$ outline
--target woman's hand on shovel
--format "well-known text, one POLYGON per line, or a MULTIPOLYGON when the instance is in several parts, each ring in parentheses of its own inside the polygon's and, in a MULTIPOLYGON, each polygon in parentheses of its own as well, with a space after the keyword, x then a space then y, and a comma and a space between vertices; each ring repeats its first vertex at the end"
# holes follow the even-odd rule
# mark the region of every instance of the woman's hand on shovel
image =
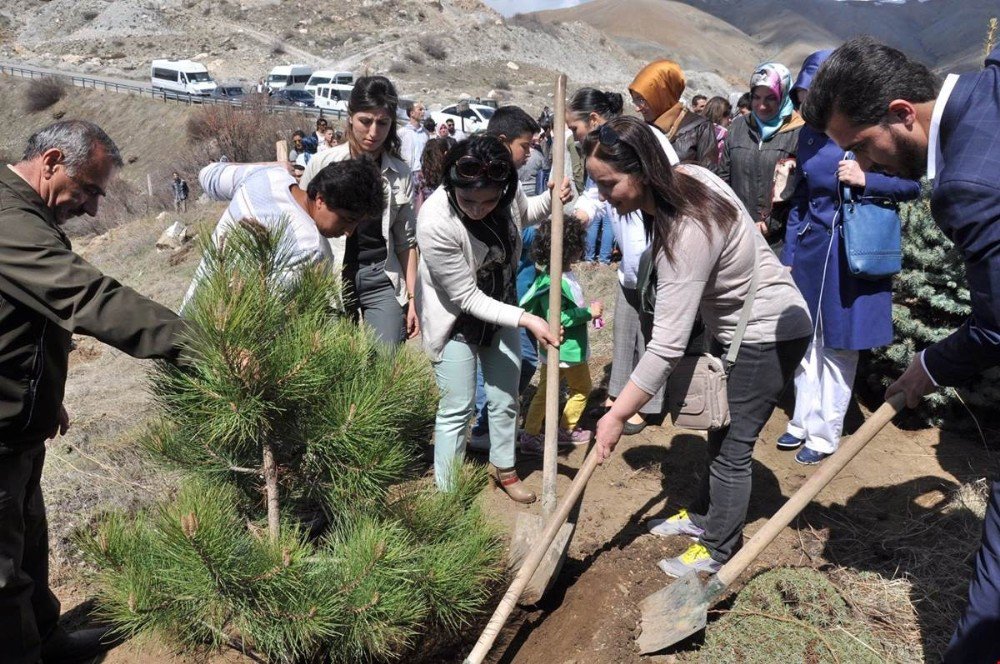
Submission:
POLYGON ((560 328, 560 339, 556 339, 552 334, 548 322, 544 319, 536 315, 526 312, 521 315, 518 324, 532 334, 544 350, 551 346, 556 348, 561 344, 563 332, 563 327, 560 328))
MULTIPOLYGON (((558 191, 557 195, 564 205, 570 202, 573 196, 569 178, 570 177, 566 176, 558 191)), ((555 194, 555 181, 550 180, 547 187, 555 194)))
POLYGON ((625 421, 610 411, 598 421, 596 432, 598 462, 601 463, 610 458, 622 435, 625 421))

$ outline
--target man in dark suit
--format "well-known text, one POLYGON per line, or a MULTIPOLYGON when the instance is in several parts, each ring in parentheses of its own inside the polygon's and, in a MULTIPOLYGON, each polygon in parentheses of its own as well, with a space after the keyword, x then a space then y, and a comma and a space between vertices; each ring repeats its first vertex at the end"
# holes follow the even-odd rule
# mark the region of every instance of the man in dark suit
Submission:
MULTIPOLYGON (((842 149, 853 151, 864 170, 875 169, 914 179, 926 174, 934 186, 930 208, 938 225, 964 255, 973 313, 954 333, 918 353, 901 377, 886 390, 886 397, 903 392, 910 408, 937 387, 959 385, 986 367, 1000 365, 1000 48, 993 50, 981 72, 938 79, 925 66, 866 36, 851 40, 835 51, 815 76, 803 112, 807 123, 829 135, 842 149)), ((1000 658, 1000 527, 1000 482, 994 482, 983 529, 983 541, 976 558, 976 570, 969 588, 969 602, 945 654, 945 662, 997 662, 1000 658)))
MULTIPOLYGON (((806 122, 830 136, 842 149, 853 151, 864 170, 876 169, 916 180, 925 174, 933 183, 931 206, 934 219, 964 257, 972 309, 971 317, 949 336, 918 353, 902 376, 886 390, 886 397, 902 392, 909 407, 915 407, 923 396, 941 386, 958 386, 984 368, 1000 365, 1000 47, 989 54, 983 71, 939 80, 925 66, 872 39, 863 37, 847 42, 833 53, 816 75, 803 111, 806 122)), ((1000 524, 1000 482, 994 482, 967 607, 945 654, 946 663, 1000 662, 1000 524)))

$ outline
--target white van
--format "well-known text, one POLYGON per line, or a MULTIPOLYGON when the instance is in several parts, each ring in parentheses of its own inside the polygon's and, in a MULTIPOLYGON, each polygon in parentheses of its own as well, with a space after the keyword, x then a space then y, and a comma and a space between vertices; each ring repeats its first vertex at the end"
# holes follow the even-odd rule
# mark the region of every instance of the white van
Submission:
POLYGON ((313 72, 312 67, 302 64, 295 64, 291 65, 283 65, 274 67, 268 75, 265 81, 266 86, 273 92, 284 88, 295 87, 302 89, 309 80, 313 72))
POLYGON ((305 86, 306 91, 316 94, 315 90, 318 85, 325 84, 332 84, 352 87, 354 83, 354 74, 350 72, 330 70, 316 70, 311 76, 305 86))
POLYGON ((199 63, 189 60, 174 61, 162 59, 151 61, 151 84, 154 89, 159 89, 199 96, 210 96, 217 86, 210 76, 206 67, 199 63))
POLYGON ((337 111, 346 113, 348 109, 348 103, 353 87, 349 85, 331 84, 318 84, 312 92, 315 99, 315 106, 318 108, 337 111))

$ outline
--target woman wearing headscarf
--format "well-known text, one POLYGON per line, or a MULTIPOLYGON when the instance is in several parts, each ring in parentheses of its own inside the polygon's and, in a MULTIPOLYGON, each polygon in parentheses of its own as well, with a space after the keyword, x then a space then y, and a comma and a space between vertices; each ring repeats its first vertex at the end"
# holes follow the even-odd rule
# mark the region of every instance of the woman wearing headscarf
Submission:
POLYGON ((781 250, 789 207, 788 201, 775 192, 775 168, 782 160, 794 159, 797 151, 799 132, 804 123, 794 108, 790 96, 792 80, 789 70, 783 64, 770 62, 758 66, 750 78, 751 111, 749 115, 737 117, 730 126, 717 172, 732 188, 750 212, 762 233, 776 252, 781 250))
POLYGON ((718 153, 715 142, 713 125, 706 118, 685 108, 681 100, 686 84, 684 73, 677 63, 667 60, 658 60, 649 64, 638 73, 629 88, 633 103, 645 121, 661 130, 669 140, 681 163, 691 163, 707 167, 716 167, 718 160, 718 153))
MULTIPOLYGON (((898 202, 915 199, 921 191, 917 181, 865 172, 826 135, 806 126, 801 129, 797 151, 801 176, 792 198, 782 262, 792 267, 792 275, 808 306, 814 323, 814 336, 795 375, 796 408, 785 433, 778 440, 779 449, 798 450, 795 461, 808 465, 817 464, 837 449, 852 390, 860 350, 886 345, 894 339, 891 312, 891 277, 875 281, 858 278, 849 270, 841 234, 837 228, 841 200, 840 187, 848 184, 857 195, 874 196, 898 202)), ((791 93, 797 109, 802 104, 815 73, 833 51, 824 50, 808 56, 791 93)))

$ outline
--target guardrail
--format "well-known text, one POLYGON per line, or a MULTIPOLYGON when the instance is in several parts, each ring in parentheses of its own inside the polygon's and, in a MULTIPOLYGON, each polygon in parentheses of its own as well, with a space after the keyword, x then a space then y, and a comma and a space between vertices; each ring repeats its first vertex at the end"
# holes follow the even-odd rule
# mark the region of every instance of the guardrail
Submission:
MULTIPOLYGON (((29 67, 0 64, 0 74, 4 74, 29 79, 52 77, 68 81, 72 86, 143 96, 156 100, 188 104, 202 104, 227 105, 241 107, 245 104, 239 99, 223 99, 165 90, 137 84, 131 84, 29 67)), ((339 119, 345 116, 345 112, 339 110, 285 105, 268 102, 266 106, 270 112, 293 112, 322 117, 331 116, 339 119)))

